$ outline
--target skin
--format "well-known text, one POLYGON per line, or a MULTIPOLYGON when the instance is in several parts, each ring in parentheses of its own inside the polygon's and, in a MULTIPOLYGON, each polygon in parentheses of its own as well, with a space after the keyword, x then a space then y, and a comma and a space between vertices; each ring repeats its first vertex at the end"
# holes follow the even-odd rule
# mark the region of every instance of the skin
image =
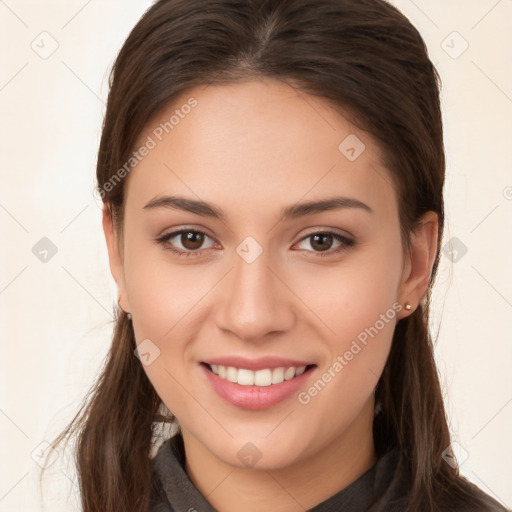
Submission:
POLYGON ((267 80, 194 88, 154 119, 140 137, 140 143, 190 97, 197 99, 198 105, 134 168, 127 182, 123 234, 116 233, 107 211, 103 218, 111 269, 118 287, 121 307, 131 314, 137 344, 148 338, 161 353, 145 370, 161 399, 179 420, 184 439, 189 477, 213 506, 221 512, 274 510, 299 511, 311 508, 352 483, 376 463, 372 434, 374 389, 384 367, 397 320, 413 312, 426 291, 437 246, 437 215, 427 212, 411 238, 411 252, 404 251, 400 236, 397 198, 390 172, 379 163, 379 148, 366 133, 357 130, 322 99, 307 95, 281 82, 267 80), (307 390, 350 347, 353 340, 397 302, 403 306, 409 301, 413 310, 402 309, 307 405, 301 404, 295 394, 275 406, 255 411, 242 409, 223 400, 208 384, 199 363, 208 358, 227 355, 292 357, 316 364, 302 389, 307 390), (320 212, 290 220, 278 220, 281 209, 299 202, 329 198, 338 194, 362 201, 372 209, 346 208, 320 212), (225 213, 225 221, 169 208, 143 208, 151 199, 165 195, 177 195, 210 202, 225 213), (208 234, 196 257, 179 257, 167 248, 187 249, 176 236, 164 246, 155 239, 182 228, 203 230, 208 234), (327 256, 305 236, 328 230, 350 237, 356 243, 337 254, 340 243, 333 239, 327 256), (355 134, 367 147, 355 161, 350 161, 337 148, 349 134, 355 134), (253 263, 246 263, 235 250, 248 235, 254 238, 264 251, 253 263), (236 455, 250 441, 262 456, 254 467, 246 467, 236 455))

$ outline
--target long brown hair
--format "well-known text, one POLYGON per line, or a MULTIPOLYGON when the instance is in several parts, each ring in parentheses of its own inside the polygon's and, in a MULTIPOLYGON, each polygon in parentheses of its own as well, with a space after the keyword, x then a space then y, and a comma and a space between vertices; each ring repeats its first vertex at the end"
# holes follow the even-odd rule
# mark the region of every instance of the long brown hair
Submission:
MULTIPOLYGON (((110 90, 97 161, 98 189, 119 233, 123 225, 124 183, 106 186, 129 160, 138 137, 153 117, 192 87, 205 84, 226 84, 250 79, 269 78, 282 81, 325 100, 350 117, 351 121, 376 139, 397 187, 401 228, 405 248, 419 217, 428 210, 438 213, 440 241, 444 222, 443 195, 445 161, 439 93, 440 79, 429 58, 423 39, 406 17, 383 0, 158 0, 135 26, 118 55, 110 79, 110 90)), ((57 443, 76 434, 76 459, 83 512, 129 511, 148 512, 151 492, 150 451, 156 437, 155 428, 173 416, 160 414, 165 408, 134 354, 135 340, 129 317, 117 309, 112 345, 99 378, 68 428, 57 438, 57 443)), ((439 244, 429 289, 415 312, 397 323, 388 361, 376 389, 376 400, 383 412, 376 415, 374 427, 375 446, 379 455, 392 446, 397 446, 411 482, 406 510, 424 512, 477 506, 480 502, 474 487, 460 476, 441 456, 451 441, 428 327, 430 294, 440 257, 439 244)))

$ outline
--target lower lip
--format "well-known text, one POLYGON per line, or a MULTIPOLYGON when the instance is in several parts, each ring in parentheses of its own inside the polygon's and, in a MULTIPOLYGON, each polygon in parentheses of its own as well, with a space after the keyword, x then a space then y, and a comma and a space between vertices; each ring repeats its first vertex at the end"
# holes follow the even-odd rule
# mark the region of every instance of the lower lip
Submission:
POLYGON ((273 384, 269 386, 244 386, 237 383, 230 382, 218 376, 202 364, 200 365, 213 389, 225 400, 235 406, 247 409, 255 410, 259 410, 271 407, 283 401, 298 391, 310 374, 314 367, 310 368, 300 375, 291 379, 278 384, 273 384))

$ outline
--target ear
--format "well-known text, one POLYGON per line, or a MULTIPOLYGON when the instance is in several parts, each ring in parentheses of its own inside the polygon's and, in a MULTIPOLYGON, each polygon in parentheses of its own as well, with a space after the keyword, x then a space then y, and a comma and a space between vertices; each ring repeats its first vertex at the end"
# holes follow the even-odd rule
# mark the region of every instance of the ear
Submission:
POLYGON ((411 304, 412 308, 410 311, 404 309, 398 314, 398 318, 402 318, 407 316, 413 312, 421 301, 427 290, 430 279, 438 245, 438 216, 434 211, 428 211, 421 218, 418 225, 411 236, 411 246, 406 255, 399 293, 399 301, 403 306, 407 303, 411 304))
POLYGON ((123 257, 121 249, 119 245, 120 239, 116 231, 113 223, 112 216, 108 208, 104 206, 103 210, 102 223, 108 251, 109 263, 111 273, 117 285, 119 298, 118 300, 119 306, 127 313, 131 312, 127 296, 124 270, 123 257))

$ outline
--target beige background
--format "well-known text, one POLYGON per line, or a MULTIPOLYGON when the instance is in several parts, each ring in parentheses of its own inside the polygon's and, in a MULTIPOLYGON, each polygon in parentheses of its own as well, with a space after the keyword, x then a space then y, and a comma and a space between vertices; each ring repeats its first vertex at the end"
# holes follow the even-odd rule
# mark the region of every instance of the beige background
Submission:
MULTIPOLYGON (((0 258, 0 335, 2 354, 0 361, 0 512, 33 512, 42 510, 38 494, 38 454, 71 416, 81 398, 92 383, 108 347, 111 333, 111 309, 116 296, 108 268, 100 224, 100 210, 92 195, 96 152, 107 90, 108 71, 121 44, 150 1, 114 0, 0 0, 0 112, 0 153, 1 157, 0 220, 2 239, 0 258), (48 237, 58 250, 43 263, 31 250, 42 237, 48 237)), ((394 0, 425 37, 431 57, 443 77, 443 102, 448 168, 446 199, 448 227, 444 243, 456 236, 452 253, 445 251, 435 299, 434 332, 439 329, 437 352, 453 433, 462 462, 461 471, 490 494, 512 507, 512 376, 512 313, 512 69, 509 61, 512 48, 512 0, 394 0)), ((75 475, 65 467, 65 454, 59 453, 48 478, 47 510, 76 510, 75 475)))

